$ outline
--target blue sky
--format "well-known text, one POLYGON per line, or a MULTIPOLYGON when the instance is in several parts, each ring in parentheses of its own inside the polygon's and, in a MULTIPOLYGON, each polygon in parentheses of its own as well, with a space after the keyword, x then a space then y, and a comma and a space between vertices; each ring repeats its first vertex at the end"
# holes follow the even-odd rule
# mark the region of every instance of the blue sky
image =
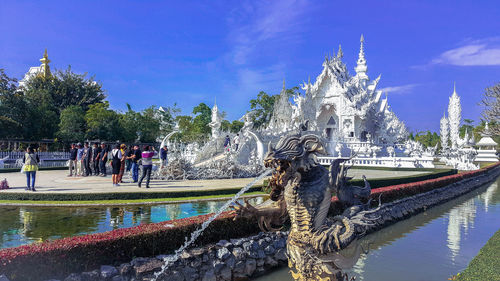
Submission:
POLYGON ((53 68, 63 69, 70 65, 75 72, 92 74, 102 82, 113 108, 123 110, 127 101, 137 110, 153 105, 172 105, 175 101, 186 115, 193 107, 203 101, 212 107, 215 96, 220 109, 227 112, 227 119, 239 119, 249 108, 249 101, 261 90, 274 94, 279 92, 284 77, 288 86, 294 86, 320 74, 325 55, 342 44, 344 59, 352 75, 358 53, 360 34, 364 33, 369 77, 374 78, 382 73, 380 87, 387 90, 391 107, 412 131, 431 129, 438 130, 439 122, 456 82, 457 91, 462 99, 462 117, 478 120, 482 109, 478 104, 485 87, 500 82, 500 6, 497 1, 290 1, 22 1, 0 1, 0 68, 5 68, 9 75, 21 78, 30 66, 37 66, 46 47, 53 68))

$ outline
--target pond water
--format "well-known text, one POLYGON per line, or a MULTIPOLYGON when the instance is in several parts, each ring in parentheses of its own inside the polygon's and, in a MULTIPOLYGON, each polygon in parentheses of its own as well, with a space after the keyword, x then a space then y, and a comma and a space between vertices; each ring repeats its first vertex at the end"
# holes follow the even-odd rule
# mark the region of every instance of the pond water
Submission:
MULTIPOLYGON (((500 178, 495 182, 449 202, 432 208, 425 212, 385 228, 360 240, 360 242, 366 245, 370 244, 368 254, 362 255, 353 268, 344 271, 350 276, 355 276, 357 281, 390 280, 421 281, 444 280, 464 270, 472 259, 496 231, 500 229, 500 178)), ((287 268, 283 268, 255 280, 261 281, 293 280, 287 268)))
MULTIPOLYGON (((215 212, 224 205, 225 201, 203 201, 191 203, 132 206, 86 207, 0 207, 0 248, 7 248, 53 239, 91 233, 98 233, 120 228, 125 228, 147 223, 153 223, 211 213, 215 212)), ((258 204, 263 202, 262 196, 248 200, 253 204, 258 204)))

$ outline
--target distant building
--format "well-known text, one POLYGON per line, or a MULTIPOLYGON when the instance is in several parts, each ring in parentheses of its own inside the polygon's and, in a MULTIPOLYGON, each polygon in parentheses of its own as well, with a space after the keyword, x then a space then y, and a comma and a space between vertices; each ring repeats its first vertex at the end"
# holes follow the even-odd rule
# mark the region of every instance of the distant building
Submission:
POLYGON ((35 76, 40 75, 44 77, 49 77, 51 74, 49 63, 52 62, 48 59, 47 50, 46 48, 44 53, 43 58, 40 59, 41 65, 36 67, 31 67, 25 75, 23 79, 19 81, 19 87, 24 87, 29 79, 30 79, 35 76))
POLYGON ((478 148, 477 155, 475 159, 475 162, 497 162, 498 160, 498 156, 496 155, 496 151, 497 143, 491 138, 492 134, 490 133, 488 124, 487 122, 485 128, 482 134, 482 137, 479 142, 475 143, 478 148))

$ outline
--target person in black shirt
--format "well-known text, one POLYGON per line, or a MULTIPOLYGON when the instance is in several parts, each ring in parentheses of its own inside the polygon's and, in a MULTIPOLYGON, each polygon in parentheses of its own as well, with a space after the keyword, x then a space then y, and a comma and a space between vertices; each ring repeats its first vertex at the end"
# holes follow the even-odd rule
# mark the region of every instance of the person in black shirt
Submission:
POLYGON ((139 171, 139 166, 138 162, 142 157, 141 153, 142 153, 138 145, 134 145, 133 149, 130 150, 127 156, 127 159, 130 159, 132 163, 131 164, 132 178, 134 183, 138 182, 138 178, 139 174, 138 169, 139 171))
MULTIPOLYGON (((69 177, 73 176, 73 170, 75 170, 76 170, 77 160, 77 154, 78 150, 75 146, 75 144, 71 144, 70 154, 69 165, 69 177)), ((75 171, 75 175, 76 175, 76 171, 75 171)))
POLYGON ((99 156, 99 162, 100 176, 105 177, 106 175, 106 164, 108 157, 108 150, 105 143, 101 143, 101 152, 99 156))
POLYGON ((92 160, 93 174, 94 176, 98 176, 99 174, 99 156, 102 150, 98 145, 98 143, 94 143, 93 145, 92 154, 92 160))
POLYGON ((92 150, 92 149, 89 145, 89 143, 85 142, 84 147, 84 153, 82 159, 84 171, 83 174, 84 177, 89 176, 90 176, 92 172, 91 169, 92 150))

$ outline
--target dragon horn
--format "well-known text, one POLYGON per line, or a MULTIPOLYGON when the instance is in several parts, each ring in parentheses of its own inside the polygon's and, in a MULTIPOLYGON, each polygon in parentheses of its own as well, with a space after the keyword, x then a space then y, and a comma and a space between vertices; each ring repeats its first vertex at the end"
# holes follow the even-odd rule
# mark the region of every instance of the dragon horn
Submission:
POLYGON ((268 151, 272 151, 273 149, 271 141, 269 141, 268 146, 268 151))

